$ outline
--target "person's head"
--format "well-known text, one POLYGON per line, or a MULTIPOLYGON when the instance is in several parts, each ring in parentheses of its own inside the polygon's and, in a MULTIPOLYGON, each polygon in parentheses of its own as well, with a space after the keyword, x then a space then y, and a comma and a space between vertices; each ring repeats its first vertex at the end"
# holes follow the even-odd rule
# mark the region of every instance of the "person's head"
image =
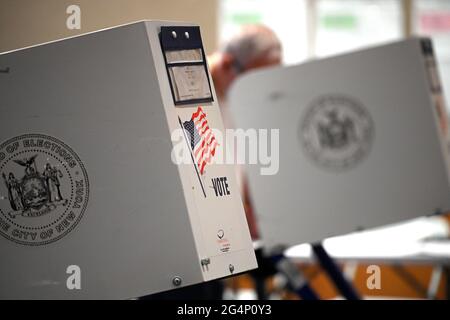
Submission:
POLYGON ((220 98, 224 98, 232 82, 241 74, 254 69, 282 64, 282 49, 281 44, 278 38, 272 30, 262 25, 249 25, 243 27, 237 34, 224 44, 221 50, 213 55, 210 59, 211 72, 217 93, 220 98))

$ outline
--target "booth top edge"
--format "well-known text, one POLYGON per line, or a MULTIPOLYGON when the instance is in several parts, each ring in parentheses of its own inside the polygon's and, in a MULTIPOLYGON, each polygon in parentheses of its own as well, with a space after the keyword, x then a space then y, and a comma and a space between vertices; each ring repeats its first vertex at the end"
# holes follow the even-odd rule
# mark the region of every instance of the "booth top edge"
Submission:
POLYGON ((116 25, 95 30, 71 36, 61 38, 45 42, 23 47, 10 50, 2 52, 0 52, 0 56, 37 47, 55 43, 84 36, 106 31, 113 29, 124 27, 128 26, 142 23, 143 24, 151 24, 159 26, 157 27, 166 26, 197 26, 199 25, 191 22, 178 21, 162 20, 158 20, 142 19, 144 20, 139 20, 127 23, 116 25))

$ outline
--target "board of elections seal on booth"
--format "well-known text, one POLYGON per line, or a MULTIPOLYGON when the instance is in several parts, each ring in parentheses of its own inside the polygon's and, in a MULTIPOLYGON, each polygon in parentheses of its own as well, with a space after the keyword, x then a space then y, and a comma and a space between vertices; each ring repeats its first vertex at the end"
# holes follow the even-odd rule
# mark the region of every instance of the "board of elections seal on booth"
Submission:
POLYGON ((369 153, 373 143, 374 137, 374 125, 371 116, 360 102, 353 98, 348 96, 336 94, 337 95, 326 95, 314 100, 304 115, 300 125, 300 137, 301 143, 306 154, 314 163, 323 168, 335 171, 347 170, 353 168, 365 159, 369 153))
POLYGON ((40 134, 26 134, 8 140, 0 145, 0 234, 10 240, 23 245, 45 245, 61 239, 73 230, 81 220, 87 205, 89 197, 89 185, 88 176, 84 166, 77 154, 67 145, 58 139, 40 134))

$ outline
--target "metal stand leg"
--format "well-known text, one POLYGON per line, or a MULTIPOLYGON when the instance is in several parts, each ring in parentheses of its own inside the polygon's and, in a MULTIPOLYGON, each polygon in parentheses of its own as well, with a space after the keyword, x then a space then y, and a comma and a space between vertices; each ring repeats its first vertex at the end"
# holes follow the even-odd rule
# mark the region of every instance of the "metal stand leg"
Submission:
POLYGON ((303 276, 302 272, 298 269, 296 265, 282 254, 274 255, 272 257, 277 270, 286 278, 288 283, 288 287, 296 293, 300 297, 304 300, 318 300, 320 299, 317 295, 309 285, 307 279, 303 276))
POLYGON ((431 278, 429 282, 427 298, 430 299, 436 300, 438 295, 439 286, 441 282, 442 276, 444 272, 444 268, 442 265, 438 265, 433 267, 431 278))
POLYGON ((259 300, 267 300, 266 288, 265 281, 266 280, 264 277, 260 277, 256 276, 253 279, 255 284, 255 288, 258 299, 259 300))
POLYGON ((445 269, 446 283, 446 299, 449 300, 450 300, 450 266, 446 265, 444 271, 445 269))
POLYGON ((327 273, 330 277, 334 283, 336 287, 347 300, 360 300, 360 297, 354 289, 348 282, 344 277, 342 273, 339 268, 327 253, 322 244, 313 244, 312 247, 313 251, 319 262, 321 266, 327 273))

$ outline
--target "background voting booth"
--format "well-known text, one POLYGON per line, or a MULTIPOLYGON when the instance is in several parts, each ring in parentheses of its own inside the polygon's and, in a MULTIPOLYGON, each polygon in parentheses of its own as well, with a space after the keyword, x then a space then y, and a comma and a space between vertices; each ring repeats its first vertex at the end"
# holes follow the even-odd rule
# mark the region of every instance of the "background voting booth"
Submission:
POLYGON ((0 55, 0 68, 7 71, 0 75, 1 114, 0 183, 0 298, 131 298, 224 277, 256 268, 256 261, 232 166, 212 164, 211 159, 219 148, 206 127, 224 130, 213 86, 206 64, 199 28, 191 25, 165 22, 140 22, 0 55), (176 142, 184 144, 190 155, 189 162, 177 165, 170 156, 176 142), (81 290, 69 290, 66 285, 74 267, 78 266, 81 273, 81 290), (171 141, 171 135, 176 129, 183 133, 180 141, 171 141), (214 191, 222 181, 221 192, 214 191))
POLYGON ((448 153, 439 119, 443 101, 431 41, 424 39, 413 39, 358 52, 290 67, 270 69, 253 73, 238 80, 230 93, 230 106, 236 126, 240 128, 280 128, 280 158, 279 173, 271 176, 262 176, 257 166, 246 166, 263 241, 269 248, 278 245, 290 246, 307 242, 316 242, 331 236, 398 222, 416 217, 446 212, 450 209, 449 170, 448 153))

